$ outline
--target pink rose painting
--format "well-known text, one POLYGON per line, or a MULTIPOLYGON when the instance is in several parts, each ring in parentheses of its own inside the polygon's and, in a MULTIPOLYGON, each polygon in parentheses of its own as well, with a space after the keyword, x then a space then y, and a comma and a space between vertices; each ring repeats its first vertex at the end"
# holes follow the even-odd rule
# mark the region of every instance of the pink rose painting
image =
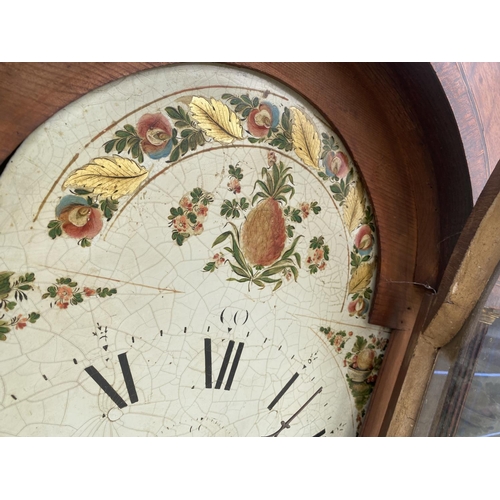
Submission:
POLYGON ((85 198, 72 195, 67 195, 62 198, 56 209, 56 216, 61 223, 62 231, 71 237, 79 239, 86 238, 93 238, 99 233, 103 226, 102 219, 102 212, 98 209, 90 206, 85 198))
POLYGON ((330 177, 334 176, 340 179, 345 178, 349 172, 348 158, 343 152, 339 151, 335 152, 329 151, 326 155, 323 160, 323 165, 325 169, 325 173, 330 177))
POLYGON ((141 117, 137 125, 137 133, 141 140, 141 149, 152 159, 159 159, 169 155, 172 148, 172 128, 168 119, 158 112, 157 114, 146 114, 141 117))

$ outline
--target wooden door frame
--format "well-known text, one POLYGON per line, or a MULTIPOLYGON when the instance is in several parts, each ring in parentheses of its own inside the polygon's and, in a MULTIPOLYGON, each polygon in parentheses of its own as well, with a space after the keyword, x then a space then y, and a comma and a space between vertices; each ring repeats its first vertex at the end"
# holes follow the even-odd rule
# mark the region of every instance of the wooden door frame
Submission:
MULTIPOLYGON (((406 354, 408 362, 399 373, 397 384, 399 390, 393 393, 390 418, 386 417, 382 433, 388 436, 411 436, 430 379, 439 350, 447 345, 457 336, 468 320, 486 288, 492 289, 495 283, 491 281, 500 262, 500 162, 498 162, 479 198, 461 234, 444 274, 439 291, 426 306, 421 308, 421 322, 415 326, 412 336, 413 341, 406 354)), ((482 300, 487 300, 489 293, 482 300)))

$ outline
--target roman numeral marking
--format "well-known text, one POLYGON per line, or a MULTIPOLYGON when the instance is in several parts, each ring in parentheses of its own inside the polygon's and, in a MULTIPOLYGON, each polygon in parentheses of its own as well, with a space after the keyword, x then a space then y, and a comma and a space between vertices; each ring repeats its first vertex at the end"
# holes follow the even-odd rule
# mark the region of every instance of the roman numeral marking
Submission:
MULTIPOLYGON (((115 390, 106 380, 93 365, 92 365, 84 369, 90 376, 111 399, 119 408, 123 408, 127 406, 127 404, 115 390)), ((121 369, 128 393, 131 404, 138 402, 138 397, 127 357, 127 353, 123 353, 118 356, 121 369)))
POLYGON ((323 430, 314 435, 313 437, 319 437, 323 436, 326 432, 326 431, 324 428, 323 430))
POLYGON ((270 410, 274 407, 281 397, 282 397, 295 381, 298 378, 299 374, 295 373, 278 394, 270 404, 267 409, 270 410))
MULTIPOLYGON (((204 341, 205 357, 205 388, 212 388, 212 362, 211 339, 205 337, 204 341)), ((231 340, 228 344, 220 371, 215 384, 215 389, 220 389, 221 387, 228 367, 235 342, 231 340)), ((233 382, 239 361, 245 344, 241 342, 238 345, 224 390, 230 390, 231 386, 233 382)))
POLYGON ((211 339, 205 337, 204 341, 205 357, 205 388, 212 388, 212 368, 211 345, 211 339))

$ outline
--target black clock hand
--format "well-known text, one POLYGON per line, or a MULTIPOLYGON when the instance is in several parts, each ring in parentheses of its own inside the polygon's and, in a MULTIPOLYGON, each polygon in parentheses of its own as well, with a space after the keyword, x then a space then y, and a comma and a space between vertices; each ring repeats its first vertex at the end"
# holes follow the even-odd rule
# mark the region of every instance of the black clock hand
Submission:
POLYGON ((290 428, 290 424, 294 418, 296 418, 305 407, 321 392, 323 388, 321 386, 299 409, 299 410, 290 417, 286 422, 282 421, 280 429, 274 433, 270 435, 264 437, 276 437, 286 428, 290 428))

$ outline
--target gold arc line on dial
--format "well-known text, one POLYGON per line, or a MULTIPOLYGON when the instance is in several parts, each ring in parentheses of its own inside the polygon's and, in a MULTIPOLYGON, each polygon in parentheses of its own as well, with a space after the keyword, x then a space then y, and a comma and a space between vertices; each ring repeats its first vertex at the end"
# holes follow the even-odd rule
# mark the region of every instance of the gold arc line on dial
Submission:
POLYGON ((315 319, 319 321, 331 323, 338 325, 341 325, 355 328, 373 330, 373 328, 360 325, 356 324, 346 323, 329 319, 321 318, 316 316, 301 314, 297 314, 291 313, 291 316, 295 318, 302 317, 311 319, 315 319))
MULTIPOLYGON (((176 161, 171 163, 143 182, 131 196, 127 200, 114 216, 105 233, 103 233, 102 239, 105 240, 110 231, 119 217, 136 196, 152 182, 175 166, 186 160, 202 154, 223 149, 239 149, 244 148, 261 149, 274 151, 273 148, 258 145, 238 144, 229 144, 227 145, 214 146, 203 150, 199 150, 191 154, 187 154, 176 161)), ((283 153, 279 153, 284 157, 285 157, 301 166, 303 165, 290 155, 283 153)), ((338 209, 338 208, 334 200, 334 206, 338 209)), ((308 168, 304 167, 304 168, 307 172, 308 168)))
MULTIPOLYGON (((262 149, 271 151, 275 150, 272 148, 258 145, 238 144, 229 144, 231 145, 217 146, 197 151, 190 155, 187 155, 168 165, 154 175, 145 180, 129 198, 117 212, 114 216, 113 219, 102 237, 104 241, 119 217, 136 196, 152 182, 169 170, 184 160, 189 159, 201 154, 221 149, 236 149, 243 148, 262 149)), ((281 152, 280 155, 287 158, 303 168, 307 172, 313 175, 313 172, 301 162, 289 155, 281 152)), ((323 188, 328 196, 331 200, 340 218, 342 218, 339 208, 332 195, 324 184, 320 183, 319 185, 323 188)), ((344 310, 345 303, 348 295, 348 291, 347 288, 340 312, 344 310)), ((344 225, 342 226, 346 240, 348 239, 347 231, 344 225)), ((349 266, 349 258, 347 261, 349 266)), ((347 254, 349 256, 349 249, 347 254)))
POLYGON ((156 290, 160 292, 181 293, 186 293, 179 290, 166 288, 156 287, 157 286, 143 284, 130 281, 121 280, 100 275, 96 275, 67 269, 63 269, 45 265, 39 263, 38 266, 53 270, 71 274, 75 274, 89 277, 98 278, 102 279, 106 281, 110 281, 127 285, 132 285, 151 289, 156 290))
MULTIPOLYGON (((162 96, 147 103, 131 111, 113 122, 91 139, 88 143, 83 146, 82 150, 85 150, 88 146, 94 142, 100 137, 124 120, 130 116, 145 108, 162 100, 167 99, 176 95, 188 92, 194 92, 201 90, 213 88, 240 89, 264 93, 269 91, 267 90, 263 91, 258 89, 239 86, 207 85, 185 89, 162 96)), ((45 204, 57 185, 73 163, 78 159, 80 153, 76 153, 74 157, 70 161, 67 166, 63 169, 58 177, 51 187, 42 201, 37 212, 33 218, 33 222, 36 222, 45 204)), ((287 101, 289 100, 286 97, 273 92, 269 93, 287 101)))

